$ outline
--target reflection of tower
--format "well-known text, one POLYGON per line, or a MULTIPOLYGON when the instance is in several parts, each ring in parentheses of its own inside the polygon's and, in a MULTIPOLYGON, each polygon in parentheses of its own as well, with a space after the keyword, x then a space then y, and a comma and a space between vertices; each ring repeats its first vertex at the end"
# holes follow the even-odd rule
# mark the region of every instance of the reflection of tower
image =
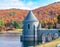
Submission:
POLYGON ((37 41, 37 29, 39 22, 35 16, 33 15, 32 11, 29 11, 29 12, 26 18, 24 19, 23 24, 23 30, 22 37, 22 41, 37 41))

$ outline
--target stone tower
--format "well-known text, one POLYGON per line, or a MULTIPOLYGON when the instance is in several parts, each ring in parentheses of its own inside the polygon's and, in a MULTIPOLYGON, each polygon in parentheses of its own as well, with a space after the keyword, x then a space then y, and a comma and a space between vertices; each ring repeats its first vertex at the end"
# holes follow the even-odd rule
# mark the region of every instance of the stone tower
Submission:
POLYGON ((32 11, 28 11, 30 12, 28 13, 26 18, 24 19, 23 24, 23 28, 22 37, 22 41, 37 41, 37 30, 39 23, 38 19, 33 15, 32 11))

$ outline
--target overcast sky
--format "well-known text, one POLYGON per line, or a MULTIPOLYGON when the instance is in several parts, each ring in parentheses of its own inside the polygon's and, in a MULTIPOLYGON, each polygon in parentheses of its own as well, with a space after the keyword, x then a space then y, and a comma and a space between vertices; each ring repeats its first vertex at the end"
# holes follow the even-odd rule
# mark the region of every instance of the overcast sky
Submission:
POLYGON ((0 0, 0 9, 8 9, 12 8, 23 9, 27 9, 28 10, 33 9, 47 5, 52 3, 60 1, 60 0, 0 0))

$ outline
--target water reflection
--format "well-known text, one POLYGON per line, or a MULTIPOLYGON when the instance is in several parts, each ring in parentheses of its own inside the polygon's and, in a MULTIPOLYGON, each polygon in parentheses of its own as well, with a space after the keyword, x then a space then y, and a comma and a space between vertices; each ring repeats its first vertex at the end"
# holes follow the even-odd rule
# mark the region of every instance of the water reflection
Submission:
POLYGON ((11 34, 8 33, 4 34, 0 34, 0 47, 22 47, 22 43, 20 41, 20 34, 11 34))
POLYGON ((27 41, 23 42, 23 47, 35 47, 37 44, 37 42, 36 42, 27 41))
POLYGON ((0 34, 0 47, 35 47, 36 44, 37 46, 37 42, 21 42, 20 39, 20 34, 11 34, 7 33, 5 34, 0 34))

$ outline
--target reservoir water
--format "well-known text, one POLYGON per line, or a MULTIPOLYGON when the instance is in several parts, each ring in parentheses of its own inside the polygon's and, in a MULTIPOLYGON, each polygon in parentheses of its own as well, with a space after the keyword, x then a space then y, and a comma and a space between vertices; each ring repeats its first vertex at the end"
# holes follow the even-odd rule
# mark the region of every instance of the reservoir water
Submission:
MULTIPOLYGON (((20 35, 22 34, 18 33, 20 34, 17 34, 6 33, 4 34, 0 34, 0 47, 36 47, 34 46, 38 43, 34 42, 21 42, 20 39, 20 35)), ((59 30, 60 30, 60 29, 59 28, 59 30)), ((60 33, 59 32, 59 34, 60 34, 60 33)))
POLYGON ((11 34, 8 33, 4 34, 0 34, 0 47, 22 47, 22 43, 20 41, 20 34, 11 34))
POLYGON ((11 34, 7 33, 5 34, 0 34, 0 47, 33 47, 35 46, 30 46, 28 45, 33 45, 35 43, 31 42, 23 42, 23 44, 20 40, 20 34, 11 34))

